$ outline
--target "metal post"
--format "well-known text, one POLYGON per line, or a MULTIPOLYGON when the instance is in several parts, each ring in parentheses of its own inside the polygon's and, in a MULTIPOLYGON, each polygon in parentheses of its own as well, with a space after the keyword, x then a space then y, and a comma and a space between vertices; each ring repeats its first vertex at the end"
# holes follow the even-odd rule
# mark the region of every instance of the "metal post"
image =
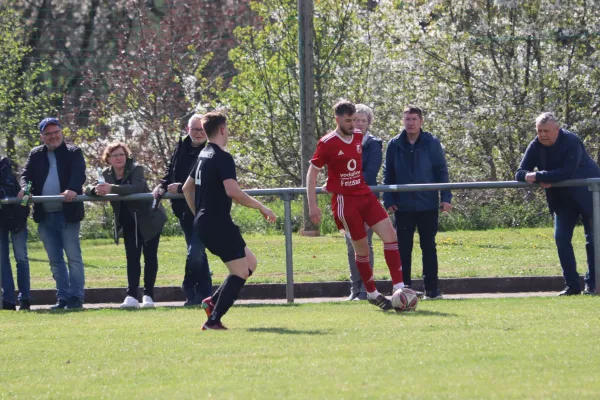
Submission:
POLYGON ((286 262, 286 293, 287 303, 294 303, 294 290, 293 267, 292 237, 291 208, 291 195, 285 192, 282 196, 284 203, 284 230, 285 240, 286 262))
MULTIPOLYGON (((314 7, 313 0, 297 0, 298 18, 298 45, 299 73, 300 127, 301 167, 302 186, 306 186, 306 177, 309 166, 309 162, 316 148, 317 142, 317 137, 315 133, 316 125, 314 81, 314 26, 313 21, 314 7)), ((313 224, 308 217, 308 202, 306 197, 303 198, 304 216, 304 231, 319 232, 319 227, 313 224)))
POLYGON ((595 279, 595 293, 600 295, 600 285, 597 284, 600 274, 600 184, 594 183, 589 187, 592 191, 593 201, 593 231, 594 253, 594 259, 595 279))

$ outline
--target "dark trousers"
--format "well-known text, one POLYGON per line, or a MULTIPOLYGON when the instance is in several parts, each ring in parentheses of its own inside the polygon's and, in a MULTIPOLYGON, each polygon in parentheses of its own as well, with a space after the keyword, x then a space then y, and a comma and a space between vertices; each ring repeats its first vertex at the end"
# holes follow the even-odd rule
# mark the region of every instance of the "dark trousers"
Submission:
POLYGON ((593 242, 592 216, 586 213, 573 203, 570 207, 566 207, 555 211, 554 215, 555 229, 554 234, 556 244, 566 286, 576 290, 581 290, 580 284, 573 247, 571 243, 575 226, 580 216, 582 220, 586 242, 586 248, 588 268, 585 278, 585 283, 595 288, 594 243, 593 242))
POLYGON ((182 286, 184 290, 189 289, 195 289, 198 296, 202 299, 206 298, 212 294, 212 279, 208 262, 205 245, 200 239, 194 227, 194 217, 189 213, 185 213, 183 217, 179 219, 182 230, 183 230, 187 246, 187 253, 184 278, 182 286))
POLYGON ((438 289, 438 262, 435 238, 438 231, 438 222, 439 214, 438 210, 427 211, 407 212, 401 211, 395 212, 395 224, 398 241, 399 250, 402 263, 404 284, 411 285, 411 277, 412 255, 415 229, 418 229, 420 240, 420 245, 422 252, 423 274, 424 287, 426 291, 430 291, 438 289))
POLYGON ((158 261, 157 254, 160 237, 160 233, 148 241, 144 241, 141 234, 138 229, 136 230, 135 224, 127 224, 123 226, 123 233, 127 263, 127 274, 128 282, 127 295, 138 299, 138 292, 140 283, 141 267, 141 254, 144 253, 144 294, 154 298, 153 290, 155 285, 158 268, 158 261))

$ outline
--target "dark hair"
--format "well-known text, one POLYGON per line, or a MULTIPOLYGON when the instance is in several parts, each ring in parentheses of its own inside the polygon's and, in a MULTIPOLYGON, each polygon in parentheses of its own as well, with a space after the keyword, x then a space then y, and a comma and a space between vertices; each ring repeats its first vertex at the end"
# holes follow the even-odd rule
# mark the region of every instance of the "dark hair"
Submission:
POLYGON ((407 105, 403 111, 403 114, 417 114, 421 120, 422 118, 423 120, 423 113, 422 109, 416 106, 412 105, 407 105))
POLYGON ((352 115, 356 112, 356 109, 355 104, 347 100, 342 99, 335 104, 333 109, 334 109, 335 116, 352 115))
POLYGON ((120 141, 116 141, 118 142, 113 142, 108 144, 104 151, 102 155, 102 160, 108 164, 110 155, 115 151, 120 148, 122 148, 125 154, 127 159, 131 158, 132 153, 129 147, 124 143, 120 141))
POLYGON ((213 112, 209 112, 205 114, 202 118, 202 125, 205 132, 208 138, 214 137, 218 131, 221 126, 227 123, 227 117, 223 113, 214 111, 213 112))

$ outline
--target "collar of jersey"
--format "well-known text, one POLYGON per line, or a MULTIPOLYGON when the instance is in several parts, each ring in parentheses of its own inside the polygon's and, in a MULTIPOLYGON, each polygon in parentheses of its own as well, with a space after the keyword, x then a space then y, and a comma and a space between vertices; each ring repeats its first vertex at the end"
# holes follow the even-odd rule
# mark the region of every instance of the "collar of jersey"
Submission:
POLYGON ((350 141, 346 141, 337 131, 336 129, 335 131, 334 131, 337 136, 345 143, 347 144, 351 144, 353 140, 353 135, 350 139, 350 141))

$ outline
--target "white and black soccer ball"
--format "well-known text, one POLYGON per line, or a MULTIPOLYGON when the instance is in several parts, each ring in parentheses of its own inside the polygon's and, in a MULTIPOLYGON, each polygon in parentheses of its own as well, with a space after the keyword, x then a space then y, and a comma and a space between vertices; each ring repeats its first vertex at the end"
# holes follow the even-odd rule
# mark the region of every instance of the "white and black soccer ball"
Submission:
POLYGON ((403 288, 395 291, 391 297, 392 307, 397 311, 412 311, 416 310, 419 300, 417 294, 414 290, 407 288, 403 288))

